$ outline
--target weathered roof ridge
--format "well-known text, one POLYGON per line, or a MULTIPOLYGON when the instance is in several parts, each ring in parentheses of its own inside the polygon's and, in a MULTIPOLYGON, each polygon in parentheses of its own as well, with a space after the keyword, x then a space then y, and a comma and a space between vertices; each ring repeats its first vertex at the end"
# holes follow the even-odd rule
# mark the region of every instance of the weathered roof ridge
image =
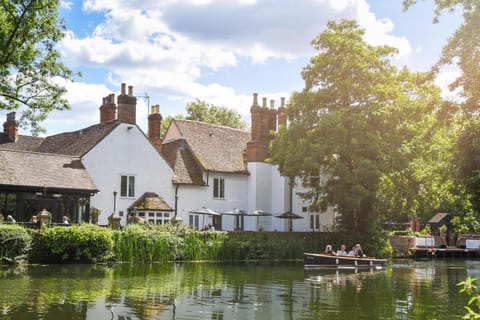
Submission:
POLYGON ((120 125, 120 121, 116 119, 107 122, 95 124, 85 128, 74 131, 61 133, 47 137, 42 144, 39 151, 47 153, 64 154, 79 156, 83 156, 96 145, 115 128, 120 125))
POLYGON ((180 136, 185 138, 195 157, 197 162, 206 170, 215 172, 230 173, 247 173, 244 153, 247 147, 247 143, 251 137, 250 132, 242 130, 219 125, 195 121, 179 119, 181 120, 173 120, 176 128, 180 136))
POLYGON ((194 123, 207 126, 215 127, 228 130, 237 131, 242 133, 246 133, 250 134, 250 131, 231 127, 218 124, 214 124, 205 122, 192 120, 184 119, 172 119, 172 121, 179 122, 187 122, 194 123))

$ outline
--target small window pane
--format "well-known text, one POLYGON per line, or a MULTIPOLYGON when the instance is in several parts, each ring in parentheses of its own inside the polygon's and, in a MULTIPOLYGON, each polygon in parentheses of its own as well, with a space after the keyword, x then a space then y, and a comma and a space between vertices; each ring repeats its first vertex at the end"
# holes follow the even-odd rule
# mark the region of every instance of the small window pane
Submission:
POLYGON ((220 184, 220 193, 219 197, 222 198, 224 198, 225 189, 225 185, 224 181, 225 183, 224 179, 219 179, 220 181, 219 180, 220 184))
POLYGON ((128 191, 128 196, 130 197, 134 197, 135 195, 135 178, 134 176, 130 176, 129 178, 128 191))
POLYGON ((214 178, 213 192, 213 196, 214 198, 218 198, 219 196, 219 186, 218 179, 216 178, 214 178))
POLYGON ((128 177, 126 176, 121 176, 121 189, 120 196, 125 197, 127 196, 127 183, 128 177))

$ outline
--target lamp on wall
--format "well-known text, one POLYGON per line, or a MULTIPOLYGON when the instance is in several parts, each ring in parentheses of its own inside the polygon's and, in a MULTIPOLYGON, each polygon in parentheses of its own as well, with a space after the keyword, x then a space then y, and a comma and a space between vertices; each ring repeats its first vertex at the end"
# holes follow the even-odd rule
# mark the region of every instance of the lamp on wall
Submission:
POLYGON ((115 215, 116 209, 116 199, 117 191, 115 190, 113 191, 113 195, 114 199, 113 197, 114 203, 113 201, 114 206, 113 207, 113 212, 115 215))

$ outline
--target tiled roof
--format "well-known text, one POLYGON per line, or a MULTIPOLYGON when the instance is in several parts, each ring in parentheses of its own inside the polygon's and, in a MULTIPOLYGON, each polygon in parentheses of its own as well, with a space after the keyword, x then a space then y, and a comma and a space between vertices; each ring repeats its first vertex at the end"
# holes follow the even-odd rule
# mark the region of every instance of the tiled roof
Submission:
POLYGON ((47 153, 51 153, 76 156, 80 157, 87 153, 89 150, 97 144, 117 126, 121 123, 117 120, 115 120, 94 125, 77 131, 58 134, 53 136, 47 137, 39 149, 40 152, 47 153))
POLYGON ((129 212, 130 211, 134 210, 135 206, 139 210, 163 211, 173 211, 173 209, 160 197, 156 193, 150 192, 146 192, 130 206, 128 208, 129 212))
POLYGON ((448 213, 437 213, 436 215, 431 218, 428 222, 431 223, 439 223, 443 221, 444 222, 448 222, 450 220, 449 215, 448 213))
POLYGON ((196 161, 187 141, 183 137, 175 140, 171 140, 162 145, 162 152, 166 160, 174 171, 173 183, 180 184, 185 184, 206 185, 203 180, 202 169, 196 161))
POLYGON ((244 160, 244 152, 246 149, 247 143, 250 139, 250 133, 246 131, 231 128, 223 126, 193 121, 176 119, 172 122, 178 129, 181 135, 188 143, 198 163, 206 170, 219 172, 240 173, 247 173, 246 166, 244 160))
POLYGON ((93 192, 98 190, 83 166, 79 158, 75 157, 13 150, 0 149, 0 185, 6 185, 26 187, 44 187, 58 189, 82 190, 93 192))
POLYGON ((45 138, 29 136, 19 135, 16 141, 14 142, 10 139, 8 135, 0 132, 0 149, 9 149, 29 151, 38 151, 45 138))

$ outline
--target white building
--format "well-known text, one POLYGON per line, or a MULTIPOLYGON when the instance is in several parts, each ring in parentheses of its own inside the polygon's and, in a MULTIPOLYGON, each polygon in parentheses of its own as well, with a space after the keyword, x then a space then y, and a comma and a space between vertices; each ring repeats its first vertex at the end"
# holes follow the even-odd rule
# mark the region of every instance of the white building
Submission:
MULTIPOLYGON (((307 203, 298 196, 297 192, 302 191, 301 182, 297 181, 291 190, 289 179, 280 175, 277 166, 267 163, 269 142, 271 138, 270 131, 276 131, 277 125, 286 125, 286 119, 284 115, 284 99, 277 111, 272 100, 269 109, 264 98, 262 107, 258 106, 257 96, 255 93, 251 110, 252 118, 252 132, 216 125, 185 120, 173 120, 170 125, 162 142, 157 144, 158 149, 174 170, 174 183, 177 202, 177 214, 186 223, 199 229, 211 223, 216 229, 230 230, 234 229, 276 231, 322 231, 333 230, 335 212, 331 209, 323 213, 309 212, 307 203), (220 216, 204 214, 198 214, 191 212, 203 207, 222 213, 231 213, 220 216), (288 212, 297 214, 298 219, 281 219, 276 217, 288 212), (258 211, 272 215, 253 215, 258 211)), ((150 138, 158 142, 162 140, 159 135, 150 138)))
MULTIPOLYGON (((100 192, 91 197, 90 206, 101 211, 98 221, 102 225, 108 223, 108 217, 114 213, 120 216, 123 225, 129 222, 129 215, 143 218, 147 223, 169 223, 173 216, 198 229, 211 224, 217 229, 228 230, 239 229, 243 230, 288 231, 325 231, 333 229, 335 215, 332 209, 322 213, 308 211, 308 204, 297 195, 302 191, 300 180, 296 182, 291 190, 289 179, 280 175, 278 167, 267 162, 272 131, 287 125, 283 98, 279 109, 275 109, 273 99, 269 108, 265 97, 260 107, 255 93, 251 110, 251 132, 210 124, 185 120, 172 120, 164 138, 160 136, 162 118, 158 106, 153 106, 148 119, 148 138, 136 124, 136 98, 133 94, 133 87, 122 85, 116 104, 114 94, 104 97, 100 110, 100 122, 84 129, 43 138, 21 138, 23 148, 37 152, 58 154, 78 157, 100 192), (202 207, 224 214, 218 215, 198 212, 202 207), (281 219, 277 216, 294 213, 295 219, 281 219)), ((15 148, 16 140, 8 145, 15 148)))

